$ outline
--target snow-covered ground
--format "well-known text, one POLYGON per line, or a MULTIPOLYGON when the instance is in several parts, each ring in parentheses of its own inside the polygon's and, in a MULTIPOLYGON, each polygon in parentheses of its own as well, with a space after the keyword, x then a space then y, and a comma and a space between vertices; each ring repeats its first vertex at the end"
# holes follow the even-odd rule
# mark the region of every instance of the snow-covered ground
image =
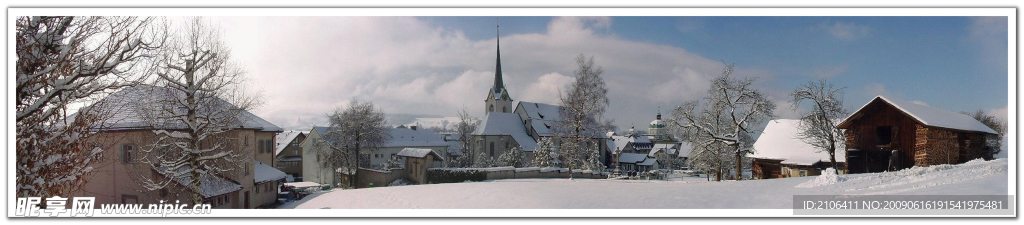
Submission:
POLYGON ((824 178, 812 177, 743 181, 708 182, 703 178, 688 177, 681 180, 657 181, 587 179, 517 179, 447 184, 416 185, 349 190, 338 190, 314 194, 302 200, 285 204, 280 208, 359 208, 370 209, 393 208, 456 208, 461 209, 484 208, 498 209, 519 208, 622 208, 631 209, 654 208, 677 209, 787 209, 792 208, 792 195, 828 195, 832 194, 855 195, 888 194, 914 195, 943 194, 1003 195, 1007 193, 1008 176, 1006 158, 990 161, 974 161, 959 165, 941 165, 882 173, 845 175, 824 178))

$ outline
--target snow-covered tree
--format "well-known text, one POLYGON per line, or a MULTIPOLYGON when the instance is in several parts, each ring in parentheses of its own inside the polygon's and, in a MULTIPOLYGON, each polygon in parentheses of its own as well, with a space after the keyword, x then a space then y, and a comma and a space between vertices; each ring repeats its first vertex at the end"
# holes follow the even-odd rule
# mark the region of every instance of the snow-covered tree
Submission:
POLYGON ((250 120, 245 111, 252 109, 260 104, 260 96, 245 91, 245 73, 230 62, 230 52, 223 44, 219 37, 219 31, 202 18, 189 18, 183 25, 172 31, 173 35, 158 57, 156 73, 151 86, 137 87, 148 93, 135 104, 142 119, 154 127, 152 143, 140 147, 141 153, 137 160, 163 175, 157 176, 146 176, 144 171, 138 179, 143 187, 151 191, 165 188, 180 180, 188 180, 186 187, 191 196, 192 204, 202 203, 204 189, 201 181, 209 177, 232 176, 242 170, 249 171, 253 164, 253 153, 237 150, 238 138, 228 132, 236 129, 250 120))
POLYGON ((835 88, 833 84, 824 79, 803 84, 799 87, 791 94, 793 107, 799 107, 800 103, 807 101, 811 102, 810 112, 802 112, 799 127, 799 131, 797 135, 802 141, 829 155, 832 168, 838 168, 835 156, 837 151, 845 151, 845 149, 837 149, 839 144, 846 141, 842 132, 837 126, 840 121, 848 115, 843 106, 843 87, 835 88))
POLYGON ((740 179, 746 155, 753 152, 750 134, 757 132, 754 127, 773 117, 776 106, 760 90, 754 89, 752 85, 756 78, 749 78, 741 79, 730 77, 733 71, 733 65, 726 65, 722 75, 712 80, 711 84, 703 103, 696 101, 687 102, 675 108, 669 121, 679 137, 692 144, 694 150, 691 154, 691 161, 697 166, 711 166, 720 168, 730 161, 735 166, 736 178, 740 179), (722 159, 722 154, 728 154, 734 157, 731 161, 722 159), (696 111, 699 105, 701 111, 696 111))
POLYGON ((384 171, 385 170, 389 171, 393 169, 400 169, 404 167, 404 166, 400 157, 396 155, 392 155, 390 159, 385 162, 382 163, 381 167, 384 171))
POLYGON ((555 122, 553 130, 560 143, 559 153, 563 160, 563 166, 569 168, 570 172, 574 169, 587 168, 587 159, 592 151, 600 151, 600 145, 592 138, 602 136, 604 131, 607 131, 611 121, 601 121, 604 112, 609 104, 605 82, 601 76, 603 70, 595 65, 593 57, 588 58, 581 54, 576 59, 578 68, 574 71, 575 81, 567 86, 564 92, 559 94, 560 104, 560 120, 555 122))
POLYGON ((600 158, 600 151, 587 151, 590 153, 588 153, 585 166, 583 167, 585 170, 598 171, 603 171, 605 167, 603 163, 600 158))
POLYGON ((534 167, 553 167, 558 165, 555 162, 554 144, 551 138, 542 138, 534 152, 532 163, 534 167))
POLYGON ((513 147, 504 153, 500 155, 496 163, 497 166, 508 167, 506 166, 517 167, 525 167, 527 163, 526 160, 527 160, 522 148, 518 147, 513 147))
POLYGON ((354 181, 358 179, 356 171, 360 168, 369 168, 369 155, 383 147, 391 138, 385 113, 370 102, 352 101, 347 108, 339 108, 327 117, 330 123, 328 131, 324 135, 324 140, 316 153, 321 156, 320 161, 322 167, 331 168, 340 176, 344 176, 345 186, 354 187, 354 181))
POLYGON ((484 153, 479 153, 474 161, 473 166, 475 168, 485 168, 492 167, 493 163, 490 156, 486 156, 486 154, 484 153))
MULTIPOLYGON (((476 159, 476 151, 473 151, 472 145, 473 143, 472 138, 479 126, 479 121, 470 115, 465 108, 458 113, 459 121, 454 125, 455 133, 462 145, 463 154, 462 158, 465 163, 461 163, 462 166, 468 166, 474 164, 474 159, 476 159)), ((450 162, 448 167, 454 167, 450 162)))
POLYGON ((135 84, 142 76, 136 76, 146 69, 152 52, 163 44, 163 33, 151 25, 153 18, 119 17, 58 17, 36 16, 16 18, 15 27, 15 99, 16 137, 15 193, 19 197, 33 196, 37 197, 66 196, 79 189, 86 181, 82 179, 92 170, 92 165, 101 156, 103 149, 86 143, 88 139, 98 130, 103 128, 97 123, 109 117, 97 111, 81 110, 72 118, 67 114, 74 110, 72 104, 87 102, 106 92, 135 84))

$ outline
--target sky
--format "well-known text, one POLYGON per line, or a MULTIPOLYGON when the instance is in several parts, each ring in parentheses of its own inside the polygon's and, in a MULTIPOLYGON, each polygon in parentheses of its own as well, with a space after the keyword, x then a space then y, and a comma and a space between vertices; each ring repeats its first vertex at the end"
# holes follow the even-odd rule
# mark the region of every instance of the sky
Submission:
POLYGON ((390 114, 412 114, 455 116, 463 107, 474 116, 484 117, 484 100, 494 78, 497 31, 495 25, 500 23, 501 64, 506 86, 513 100, 557 104, 557 94, 572 82, 576 56, 582 54, 595 59, 609 90, 610 104, 605 115, 621 130, 646 127, 659 111, 666 113, 683 102, 702 99, 712 78, 720 75, 726 63, 735 65, 734 76, 758 78, 754 85, 778 104, 777 118, 796 118, 800 109, 789 104, 789 93, 803 83, 824 78, 844 88, 846 108, 852 112, 878 95, 954 111, 984 110, 1006 120, 1008 103, 1007 18, 1003 17, 214 17, 210 19, 221 28, 223 41, 231 49, 232 59, 248 72, 249 85, 261 92, 266 102, 252 112, 288 130, 309 130, 312 125, 326 125, 326 114, 355 100, 372 102, 390 114))

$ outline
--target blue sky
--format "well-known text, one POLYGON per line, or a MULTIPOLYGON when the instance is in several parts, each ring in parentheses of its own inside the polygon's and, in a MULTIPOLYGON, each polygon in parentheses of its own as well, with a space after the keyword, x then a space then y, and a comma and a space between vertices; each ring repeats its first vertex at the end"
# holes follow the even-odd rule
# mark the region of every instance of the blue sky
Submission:
MULTIPOLYGON (((864 89, 880 83, 890 95, 907 100, 917 100, 936 107, 957 111, 998 108, 1007 106, 1007 36, 1005 17, 993 25, 1002 28, 987 36, 976 36, 971 29, 977 18, 967 17, 611 17, 611 27, 603 32, 629 40, 674 46, 713 59, 773 73, 775 77, 763 80, 765 85, 783 89, 795 87, 794 82, 804 82, 811 78, 824 76, 838 85, 847 87, 848 107, 857 108, 876 94, 864 89), (850 29, 849 34, 836 34, 821 31, 831 29, 850 29)), ((433 17, 425 19, 437 25, 461 30, 471 39, 489 39, 494 37, 494 21, 475 17, 433 17)), ((502 35, 544 32, 551 17, 503 17, 502 35)))
MULTIPOLYGON (((1003 17, 500 17, 503 74, 513 100, 557 104, 557 93, 572 80, 575 55, 593 56, 604 69, 611 105, 606 114, 621 129, 646 126, 660 107, 664 113, 680 103, 701 98, 709 80, 722 72, 722 61, 735 64, 738 76, 759 77, 758 85, 780 106, 779 118, 796 118, 786 95, 801 83, 824 77, 845 88, 847 108, 852 112, 876 95, 917 102, 952 111, 984 110, 1005 119, 1008 105, 1007 48, 1007 19, 1003 17)), ((463 107, 475 116, 483 117, 483 100, 493 80, 496 17, 229 17, 220 19, 226 43, 233 49, 233 57, 247 68, 256 86, 267 93, 267 104, 256 113, 286 128, 297 129, 323 123, 322 115, 355 99, 374 102, 389 113, 453 116, 463 107)))

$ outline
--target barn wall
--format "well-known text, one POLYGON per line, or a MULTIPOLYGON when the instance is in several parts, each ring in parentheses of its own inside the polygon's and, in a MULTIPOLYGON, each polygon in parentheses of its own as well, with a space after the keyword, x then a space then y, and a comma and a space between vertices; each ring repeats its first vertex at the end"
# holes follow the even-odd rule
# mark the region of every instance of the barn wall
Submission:
POLYGON ((883 171, 888 167, 888 151, 895 150, 900 152, 901 168, 907 168, 914 165, 914 161, 917 129, 918 124, 911 118, 884 102, 877 101, 861 110, 864 116, 858 119, 846 129, 847 145, 847 150, 858 149, 862 151, 864 155, 859 159, 848 159, 850 173, 876 172, 883 171), (878 126, 891 126, 893 131, 891 139, 892 143, 888 146, 879 146, 880 139, 877 135, 878 126))

